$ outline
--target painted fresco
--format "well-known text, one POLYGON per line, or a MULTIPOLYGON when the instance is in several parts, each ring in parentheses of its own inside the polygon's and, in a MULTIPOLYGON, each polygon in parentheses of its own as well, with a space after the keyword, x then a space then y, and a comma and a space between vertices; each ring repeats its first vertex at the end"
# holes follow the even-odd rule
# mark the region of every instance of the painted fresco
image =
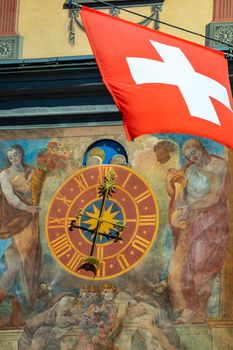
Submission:
MULTIPOLYGON (((223 146, 207 139, 175 134, 148 135, 137 138, 134 142, 128 143, 123 134, 80 136, 74 132, 73 136, 41 137, 38 129, 33 138, 9 138, 1 142, 0 156, 1 210, 0 251, 0 349, 11 349, 5 339, 9 334, 16 333, 14 349, 47 350, 51 349, 74 350, 126 350, 229 349, 233 339, 229 325, 231 320, 223 317, 223 293, 227 286, 224 277, 229 235, 229 200, 231 179, 228 155, 223 146), (104 163, 128 173, 122 185, 133 202, 133 188, 127 190, 126 179, 135 177, 147 189, 136 197, 136 201, 148 212, 139 213, 139 223, 143 228, 145 236, 134 241, 129 256, 123 255, 120 249, 116 258, 122 268, 121 273, 116 270, 111 274, 97 274, 95 278, 91 275, 77 271, 82 261, 71 259, 68 250, 66 267, 57 257, 64 257, 62 247, 53 239, 49 239, 50 227, 55 227, 58 233, 71 224, 63 220, 62 213, 56 217, 52 208, 59 195, 60 202, 70 210, 72 203, 61 198, 64 183, 71 189, 70 182, 78 173, 83 182, 76 181, 82 193, 89 190, 83 179, 88 169, 98 169, 104 163), (221 324, 221 348, 215 341, 216 324, 221 324), (152 229, 151 243, 147 245, 146 235, 152 229), (142 254, 131 263, 130 256, 138 253, 142 254), (69 272, 71 265, 76 268, 69 272)), ((109 237, 99 238, 99 246, 115 239, 115 246, 124 244, 124 231, 118 227, 126 214, 126 224, 130 215, 118 206, 112 195, 114 206, 110 203, 103 218, 109 237), (111 231, 115 226, 110 224, 114 221, 120 232, 111 231)), ((87 206, 89 218, 81 221, 83 230, 95 229, 92 215, 99 215, 98 200, 93 207, 87 206)), ((85 233, 84 240, 92 243, 92 236, 85 233)), ((97 259, 104 260, 100 253, 97 259)))

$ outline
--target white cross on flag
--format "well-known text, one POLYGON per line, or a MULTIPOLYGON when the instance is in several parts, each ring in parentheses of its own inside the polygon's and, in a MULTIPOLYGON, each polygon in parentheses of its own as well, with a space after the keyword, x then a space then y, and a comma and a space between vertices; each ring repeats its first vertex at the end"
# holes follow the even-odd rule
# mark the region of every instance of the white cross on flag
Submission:
POLYGON ((117 106, 122 115, 124 125, 127 137, 131 140, 140 135, 147 134, 168 132, 192 134, 210 138, 223 143, 233 149, 233 122, 232 101, 227 62, 222 53, 212 49, 163 33, 87 8, 83 6, 81 14, 84 26, 103 79, 117 106))

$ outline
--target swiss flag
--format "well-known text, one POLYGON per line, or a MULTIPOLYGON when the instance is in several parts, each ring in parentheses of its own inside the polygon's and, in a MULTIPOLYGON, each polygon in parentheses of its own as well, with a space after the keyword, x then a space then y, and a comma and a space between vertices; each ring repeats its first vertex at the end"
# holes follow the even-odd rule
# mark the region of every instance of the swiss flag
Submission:
POLYGON ((233 149, 233 120, 231 91, 228 76, 228 67, 224 54, 215 50, 169 35, 87 8, 82 6, 81 16, 89 40, 103 79, 117 106, 122 115, 126 134, 130 140, 143 134, 170 132, 192 134, 210 138, 223 143, 233 149))

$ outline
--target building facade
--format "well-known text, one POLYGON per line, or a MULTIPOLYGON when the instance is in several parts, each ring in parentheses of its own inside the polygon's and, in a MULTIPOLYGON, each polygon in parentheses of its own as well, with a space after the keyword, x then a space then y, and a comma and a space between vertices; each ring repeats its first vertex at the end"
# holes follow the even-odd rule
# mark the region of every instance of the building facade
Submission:
POLYGON ((212 140, 185 134, 157 134, 140 136, 133 142, 127 141, 122 124, 121 116, 102 81, 81 21, 79 3, 151 28, 224 51, 228 62, 230 80, 232 84, 232 54, 229 47, 233 45, 233 5, 231 0, 198 0, 190 2, 167 0, 128 0, 109 1, 110 6, 97 1, 56 0, 52 1, 0 0, 0 179, 1 187, 0 210, 1 221, 0 240, 0 349, 41 349, 142 350, 171 349, 206 350, 231 349, 233 341, 233 259, 233 195, 231 176, 233 169, 233 152, 212 140), (124 7, 133 13, 124 12, 124 7), (189 30, 178 30, 175 26, 189 30))

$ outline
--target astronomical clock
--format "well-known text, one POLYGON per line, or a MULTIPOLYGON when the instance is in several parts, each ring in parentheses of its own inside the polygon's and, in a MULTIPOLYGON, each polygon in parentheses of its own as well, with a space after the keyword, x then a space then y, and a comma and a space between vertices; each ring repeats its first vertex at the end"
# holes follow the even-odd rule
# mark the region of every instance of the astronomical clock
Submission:
POLYGON ((46 221, 46 235, 51 252, 57 262, 68 272, 80 278, 101 280, 113 278, 122 275, 130 270, 145 257, 155 240, 158 227, 158 208, 155 196, 151 188, 141 176, 127 165, 111 164, 85 165, 62 183, 57 190, 52 199, 49 206, 46 221))

